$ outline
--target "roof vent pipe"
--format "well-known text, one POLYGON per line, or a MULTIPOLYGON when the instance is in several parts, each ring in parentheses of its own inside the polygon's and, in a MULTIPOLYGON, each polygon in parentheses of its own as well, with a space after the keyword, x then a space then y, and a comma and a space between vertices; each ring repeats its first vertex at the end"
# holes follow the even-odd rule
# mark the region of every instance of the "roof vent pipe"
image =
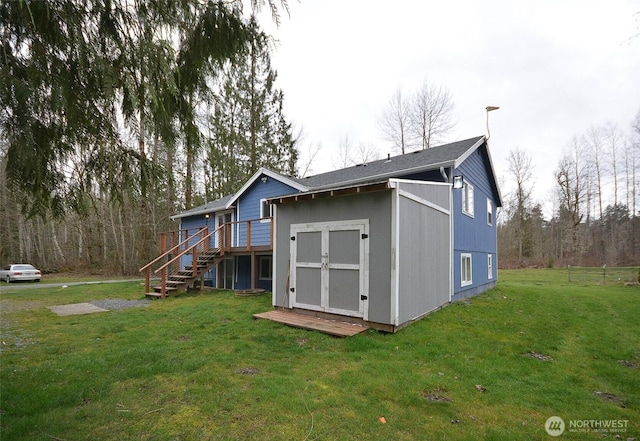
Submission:
POLYGON ((440 172, 443 178, 446 183, 450 182, 449 177, 447 175, 443 166, 440 167, 440 172))

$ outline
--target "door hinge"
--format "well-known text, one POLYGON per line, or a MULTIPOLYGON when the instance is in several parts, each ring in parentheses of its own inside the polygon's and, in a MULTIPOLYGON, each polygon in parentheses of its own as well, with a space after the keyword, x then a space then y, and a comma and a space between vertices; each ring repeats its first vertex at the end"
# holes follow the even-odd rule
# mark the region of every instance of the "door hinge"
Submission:
POLYGON ((290 292, 295 292, 295 288, 293 286, 291 289, 290 287, 290 292))
POLYGON ((365 295, 361 295, 360 298, 362 300, 367 300, 368 298, 369 297, 365 295))
POLYGON ((365 233, 364 232, 361 236, 362 239, 366 239, 369 238, 369 235, 365 233))
POLYGON ((295 241, 296 240, 296 236, 291 236, 290 239, 291 241, 295 241))

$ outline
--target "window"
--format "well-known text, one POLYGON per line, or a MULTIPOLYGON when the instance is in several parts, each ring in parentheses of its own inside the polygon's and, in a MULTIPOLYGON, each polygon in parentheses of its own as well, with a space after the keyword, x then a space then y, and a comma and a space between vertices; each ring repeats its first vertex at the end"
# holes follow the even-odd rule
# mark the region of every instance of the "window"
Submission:
POLYGON ((259 256, 259 280, 272 280, 272 256, 259 256))
POLYGON ((488 254, 487 256, 488 270, 488 278, 489 280, 493 279, 493 256, 492 254, 488 254))
POLYGON ((272 205, 267 202, 267 199, 261 199, 260 202, 260 218, 264 221, 269 221, 269 219, 263 219, 266 218, 272 217, 273 213, 272 212, 272 205))
POLYGON ((462 194, 462 212, 472 217, 474 216, 474 206, 473 189, 472 185, 465 181, 463 185, 462 194))
POLYGON ((490 226, 494 225, 493 224, 493 207, 492 203, 490 199, 487 199, 487 224, 490 226))
POLYGON ((463 287, 472 284, 472 258, 471 254, 465 253, 461 255, 461 286, 463 287))

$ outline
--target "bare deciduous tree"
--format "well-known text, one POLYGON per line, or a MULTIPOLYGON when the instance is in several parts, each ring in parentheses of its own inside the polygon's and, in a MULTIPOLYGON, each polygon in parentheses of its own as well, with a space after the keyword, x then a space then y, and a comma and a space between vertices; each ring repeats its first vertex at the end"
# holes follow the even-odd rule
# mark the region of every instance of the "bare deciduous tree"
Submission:
POLYGON ((603 214, 603 187, 604 167, 603 160, 605 145, 603 130, 598 127, 592 126, 585 136, 585 141, 588 148, 592 166, 594 167, 597 187, 599 214, 599 218, 602 218, 603 214))
POLYGON ((452 113, 454 105, 452 97, 449 91, 445 87, 432 85, 426 80, 424 80, 422 86, 418 89, 413 98, 411 109, 411 126, 413 135, 418 139, 422 149, 427 149, 436 143, 442 140, 447 133, 456 125, 452 118, 452 113))
POLYGON ((409 103, 404 96, 401 88, 398 88, 388 102, 388 106, 383 112, 379 122, 379 126, 385 140, 390 142, 396 150, 404 155, 409 145, 410 122, 411 123, 409 103))
POLYGON ((379 159, 379 153, 375 146, 361 142, 355 147, 347 134, 340 141, 338 147, 338 155, 332 159, 332 165, 337 169, 344 168, 359 164, 364 164, 379 159))
POLYGON ((424 80, 421 86, 411 95, 407 97, 400 87, 395 91, 381 117, 379 123, 384 139, 392 143, 395 149, 404 155, 411 146, 426 149, 443 140, 446 135, 455 125, 452 116, 454 104, 450 92, 442 86, 436 86, 424 80))
POLYGON ((607 151, 610 161, 611 171, 611 175, 613 179, 614 189, 614 205, 618 205, 618 153, 622 147, 624 135, 620 129, 616 124, 610 122, 605 125, 603 129, 607 144, 607 151))
POLYGON ((531 183, 533 167, 531 157, 527 155, 525 151, 517 149, 510 152, 508 158, 509 170, 514 180, 516 187, 513 198, 514 206, 510 217, 514 224, 515 230, 515 236, 518 246, 518 258, 522 260, 525 237, 527 234, 526 225, 532 190, 531 183))

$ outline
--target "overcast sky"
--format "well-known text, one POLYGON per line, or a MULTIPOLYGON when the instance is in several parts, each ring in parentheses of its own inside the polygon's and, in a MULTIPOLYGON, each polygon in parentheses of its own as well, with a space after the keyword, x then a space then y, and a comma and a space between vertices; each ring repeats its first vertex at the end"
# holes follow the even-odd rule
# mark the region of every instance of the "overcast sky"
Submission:
POLYGON ((285 94, 285 110, 290 120, 305 129, 307 144, 321 145, 322 149, 313 165, 313 174, 333 169, 331 157, 335 155, 340 142, 346 135, 354 143, 375 144, 382 158, 393 147, 383 140, 377 123, 393 92, 400 86, 408 93, 419 87, 425 78, 432 84, 446 87, 454 97, 456 126, 448 140, 453 141, 486 134, 486 105, 501 106, 490 114, 490 148, 498 178, 504 179, 503 196, 509 191, 506 157, 512 149, 521 148, 532 157, 536 182, 534 197, 551 209, 551 190, 554 186, 553 174, 564 149, 575 135, 582 135, 591 127, 614 122, 628 133, 631 121, 640 109, 640 37, 633 38, 640 30, 640 0, 569 1, 565 0, 506 1, 486 0, 409 1, 347 0, 290 0, 290 17, 284 16, 278 30, 269 29, 279 41, 272 63, 279 75, 278 84, 285 94))

